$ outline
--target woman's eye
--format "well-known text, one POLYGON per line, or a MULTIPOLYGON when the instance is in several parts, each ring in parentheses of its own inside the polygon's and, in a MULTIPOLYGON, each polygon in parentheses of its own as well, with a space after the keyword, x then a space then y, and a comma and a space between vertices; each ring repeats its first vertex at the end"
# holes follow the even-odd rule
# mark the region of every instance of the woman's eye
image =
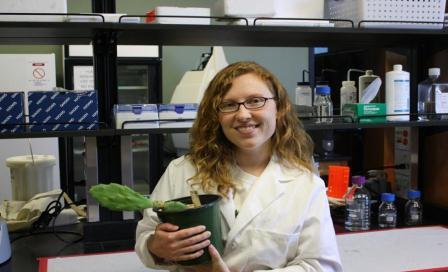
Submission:
POLYGON ((257 104, 264 101, 263 100, 262 98, 255 97, 257 98, 252 98, 247 101, 248 104, 257 104))

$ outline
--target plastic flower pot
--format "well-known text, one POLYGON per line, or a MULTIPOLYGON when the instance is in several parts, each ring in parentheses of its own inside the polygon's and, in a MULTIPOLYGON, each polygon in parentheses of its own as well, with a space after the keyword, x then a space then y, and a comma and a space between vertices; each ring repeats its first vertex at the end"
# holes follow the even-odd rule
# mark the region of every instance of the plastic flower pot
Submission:
MULTIPOLYGON (((202 206, 195 208, 191 208, 181 211, 174 212, 164 211, 161 209, 154 209, 161 221, 166 223, 170 223, 179 226, 180 229, 188 228, 200 225, 204 225, 207 231, 211 231, 210 241, 221 254, 224 246, 223 245, 221 234, 221 224, 219 204, 220 196, 216 195, 207 194, 205 195, 199 195, 202 206)), ((204 254, 195 259, 186 261, 179 261, 178 264, 189 266, 192 265, 204 264, 210 262, 211 258, 206 247, 204 250, 204 254)), ((190 196, 177 199, 173 199, 173 201, 179 201, 188 204, 193 204, 190 196)))

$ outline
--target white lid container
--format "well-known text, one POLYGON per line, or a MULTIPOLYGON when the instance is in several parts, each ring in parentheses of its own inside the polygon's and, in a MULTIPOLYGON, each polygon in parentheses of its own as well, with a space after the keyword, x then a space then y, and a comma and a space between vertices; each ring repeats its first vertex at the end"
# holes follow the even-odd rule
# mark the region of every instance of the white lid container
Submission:
POLYGON ((12 191, 12 200, 23 201, 27 201, 33 197, 36 194, 52 190, 53 178, 53 168, 56 163, 55 157, 51 155, 25 155, 21 156, 17 156, 6 158, 6 166, 10 168, 12 191))

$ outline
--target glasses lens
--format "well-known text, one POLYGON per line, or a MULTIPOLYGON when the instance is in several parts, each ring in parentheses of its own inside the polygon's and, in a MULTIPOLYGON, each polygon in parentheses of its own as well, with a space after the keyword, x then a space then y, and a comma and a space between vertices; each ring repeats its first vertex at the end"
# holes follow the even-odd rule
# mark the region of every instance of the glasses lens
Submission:
POLYGON ((246 101, 245 100, 245 104, 246 108, 251 109, 253 109, 263 107, 266 101, 266 99, 262 97, 253 97, 255 98, 251 98, 246 101))
POLYGON ((220 104, 219 107, 218 107, 221 112, 229 112, 236 111, 238 108, 238 104, 236 103, 228 102, 224 102, 220 104))

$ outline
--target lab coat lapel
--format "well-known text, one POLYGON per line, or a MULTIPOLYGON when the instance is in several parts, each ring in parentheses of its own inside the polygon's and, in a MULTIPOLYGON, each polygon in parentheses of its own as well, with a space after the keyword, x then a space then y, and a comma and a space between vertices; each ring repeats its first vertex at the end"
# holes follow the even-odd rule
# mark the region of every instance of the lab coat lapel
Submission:
POLYGON ((228 230, 234 224, 235 220, 235 206, 233 200, 233 190, 230 190, 228 194, 227 198, 223 198, 220 202, 220 211, 223 218, 228 227, 228 230))
POLYGON ((260 213, 275 201, 281 197, 284 191, 284 187, 282 186, 282 182, 291 178, 285 176, 279 164, 274 161, 276 160, 271 160, 267 167, 251 189, 251 191, 247 198, 244 202, 243 206, 234 223, 231 227, 228 236, 226 247, 228 247, 239 232, 246 226, 260 213))

